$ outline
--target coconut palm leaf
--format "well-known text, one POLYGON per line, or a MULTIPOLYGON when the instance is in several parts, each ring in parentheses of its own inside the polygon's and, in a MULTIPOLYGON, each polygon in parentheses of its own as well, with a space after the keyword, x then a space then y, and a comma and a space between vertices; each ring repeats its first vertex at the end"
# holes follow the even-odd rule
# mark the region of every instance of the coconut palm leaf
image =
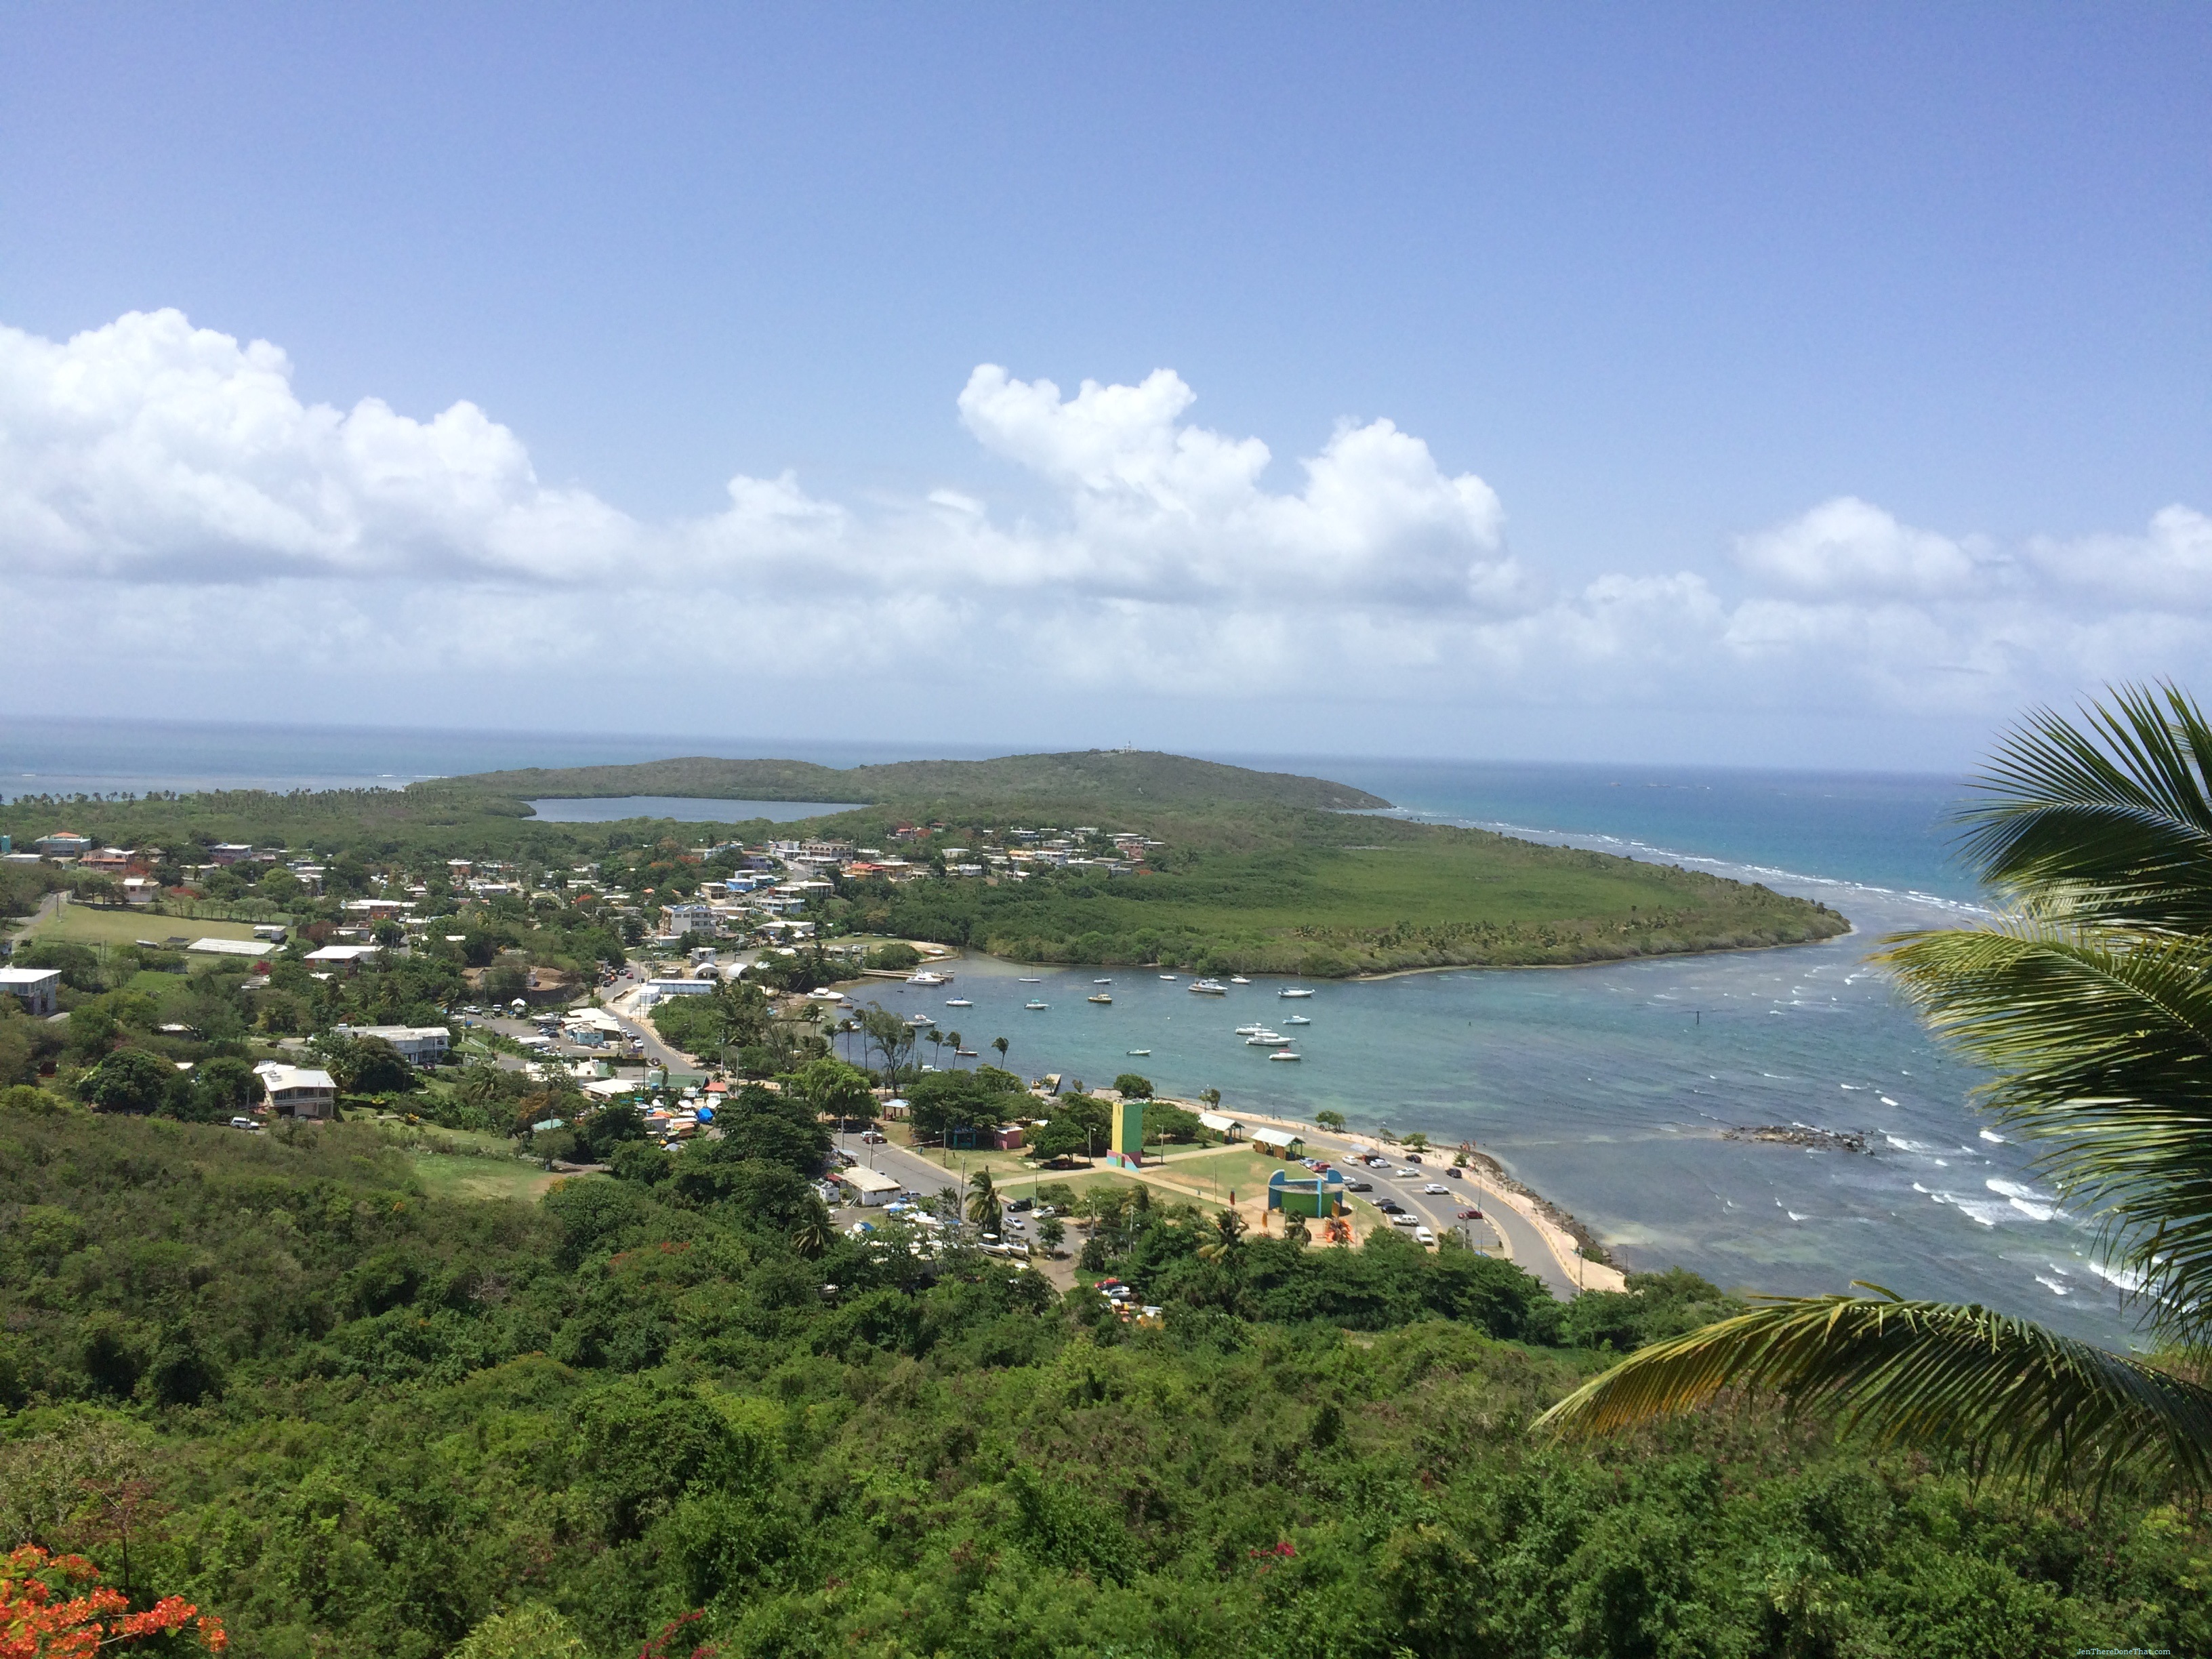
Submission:
POLYGON ((2100 1486, 2123 1472, 2200 1493, 2212 1488, 2212 1391, 2142 1364, 1977 1306, 1905 1302, 1884 1291, 1876 1296, 1778 1299, 1751 1312, 1642 1349, 1546 1412, 1534 1426, 1554 1435, 1593 1435, 1705 1406, 1723 1389, 1778 1390, 1796 1407, 1842 1406, 1848 1428, 1866 1428, 1881 1444, 1906 1443, 1957 1459, 1980 1474, 2018 1479, 2048 1489, 2088 1475, 2100 1486))
POLYGON ((1987 929, 1910 935, 1881 956, 1935 1030, 1995 1074, 1979 1097, 2002 1126, 2042 1150, 2035 1172, 2058 1186, 2067 1204, 2103 1215, 2106 1256, 2139 1275, 2153 1324, 2176 1340, 2201 1342, 2212 1294, 2212 950, 2198 939, 2154 936, 2125 942, 2112 934, 2021 923, 1987 929))
POLYGON ((2045 902, 2062 897, 2078 919, 2138 928, 2198 933, 2212 931, 2212 724, 2180 690, 2120 688, 2107 705, 2085 709, 2079 726, 2044 710, 2004 742, 1979 781, 1986 799, 1960 815, 1968 830, 1960 850, 1994 889, 2045 902))

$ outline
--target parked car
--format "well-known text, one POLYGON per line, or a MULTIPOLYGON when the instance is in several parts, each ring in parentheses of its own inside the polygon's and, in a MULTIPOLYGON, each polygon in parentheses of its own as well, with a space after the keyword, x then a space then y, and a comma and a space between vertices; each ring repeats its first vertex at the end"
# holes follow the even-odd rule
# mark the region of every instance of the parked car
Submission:
POLYGON ((1403 1207, 1394 1200, 1386 1198, 1377 1200, 1376 1207, 1386 1214, 1396 1214, 1403 1212, 1403 1207))
POLYGON ((884 1145, 885 1138, 881 1133, 872 1130, 863 1132, 860 1137, 862 1143, 869 1145, 884 1145))
POLYGON ((1373 1182, 1364 1180, 1354 1179, 1346 1182, 1346 1190, 1352 1192, 1371 1192, 1373 1188, 1373 1182))
POLYGON ((1484 1218, 1483 1212, 1477 1207, 1463 1207, 1456 1212, 1456 1218, 1462 1220, 1480 1220, 1484 1218))
POLYGON ((1034 1200, 1032 1197, 1017 1197, 1008 1200, 1004 1208, 1012 1214, 1029 1211, 1033 1207, 1034 1200))
POLYGON ((1411 1228, 1419 1225, 1416 1218, 1402 1210, 1391 1214, 1392 1225, 1411 1228))
POLYGON ((1449 1189, 1438 1182, 1431 1181, 1424 1184, 1423 1190, 1425 1194, 1440 1195, 1448 1194, 1449 1189))
POLYGON ((1419 1175, 1419 1171, 1411 1168, 1399 1167, 1393 1173, 1399 1178, 1413 1178, 1419 1175))
POLYGON ((1462 1169, 1456 1166, 1449 1166, 1443 1170, 1443 1174, 1449 1179, 1459 1180, 1463 1178, 1463 1172, 1462 1169))
POLYGON ((1433 1246, 1437 1242, 1436 1236, 1429 1227, 1425 1225, 1415 1228, 1415 1237, 1418 1243, 1425 1246, 1433 1246))
POLYGON ((1420 1154, 1413 1152, 1408 1152, 1406 1156, 1407 1162, 1416 1164, 1421 1164, 1424 1161, 1420 1154))

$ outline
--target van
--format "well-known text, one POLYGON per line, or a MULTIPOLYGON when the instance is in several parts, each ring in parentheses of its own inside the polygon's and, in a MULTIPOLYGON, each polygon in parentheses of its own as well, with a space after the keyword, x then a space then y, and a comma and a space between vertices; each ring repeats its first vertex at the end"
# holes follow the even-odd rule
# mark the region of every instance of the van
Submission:
POLYGON ((233 1116, 229 1121, 229 1126, 234 1128, 252 1131, 260 1127, 256 1120, 249 1116, 233 1116))

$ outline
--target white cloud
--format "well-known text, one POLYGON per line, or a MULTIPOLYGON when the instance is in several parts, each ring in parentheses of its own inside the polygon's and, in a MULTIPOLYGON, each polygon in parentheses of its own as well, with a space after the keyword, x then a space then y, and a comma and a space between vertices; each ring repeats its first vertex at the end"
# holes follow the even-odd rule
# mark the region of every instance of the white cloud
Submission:
MULTIPOLYGON (((1045 487, 1047 509, 1010 519, 967 479, 899 503, 848 506, 812 495, 793 474, 733 477, 724 511, 684 522, 644 523, 587 491, 541 483, 520 437, 468 402, 420 420, 368 398, 346 410, 299 399, 285 354, 158 313, 134 313, 61 343, 0 328, 0 600, 13 616, 71 615, 73 629, 27 629, 14 664, 22 674, 77 679, 88 660, 144 706, 289 714, 323 687, 422 687, 441 720, 546 720, 560 711, 498 702, 504 689, 640 658, 640 647, 671 636, 738 708, 751 692, 871 688, 1026 709, 1106 708, 1141 690, 1254 709, 1350 702, 1476 713, 1516 706, 1955 711, 1993 718, 2116 678, 2212 668, 2212 519, 2184 505, 2161 510, 2143 532, 1996 547, 1982 537, 1915 527, 1858 497, 1841 496, 1732 544, 1746 598, 1698 571, 1620 571, 1562 590, 1508 550, 1498 493, 1387 420, 1342 423, 1276 488, 1267 445, 1194 424, 1193 389, 1164 368, 1132 386, 1056 386, 981 365, 958 395, 957 416, 983 449, 1045 487), (285 684, 281 708, 246 702, 285 684)), ((384 712, 332 690, 318 712, 372 719, 384 712)), ((781 716, 715 714, 726 729, 775 730, 781 716)))
POLYGON ((1886 510, 1850 495, 1826 501, 1791 521, 1738 539, 1736 553, 1739 564, 1754 578, 1806 595, 1895 595, 1932 599, 1965 592, 1984 574, 1985 559, 1977 559, 1977 548, 1939 533, 1905 526, 1886 510))

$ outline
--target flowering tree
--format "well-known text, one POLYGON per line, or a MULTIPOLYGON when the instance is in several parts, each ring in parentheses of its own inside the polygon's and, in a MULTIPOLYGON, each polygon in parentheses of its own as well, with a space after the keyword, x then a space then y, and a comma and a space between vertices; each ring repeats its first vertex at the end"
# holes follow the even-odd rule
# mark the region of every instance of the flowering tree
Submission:
POLYGON ((133 1647, 161 1637, 174 1635, 207 1652, 220 1654, 228 1648, 228 1638, 219 1620, 176 1595, 162 1598, 151 1609, 132 1613, 127 1596, 101 1583, 100 1571, 82 1557, 54 1554, 28 1543, 15 1549, 0 1562, 0 1659, 90 1659, 105 1650, 133 1647))

